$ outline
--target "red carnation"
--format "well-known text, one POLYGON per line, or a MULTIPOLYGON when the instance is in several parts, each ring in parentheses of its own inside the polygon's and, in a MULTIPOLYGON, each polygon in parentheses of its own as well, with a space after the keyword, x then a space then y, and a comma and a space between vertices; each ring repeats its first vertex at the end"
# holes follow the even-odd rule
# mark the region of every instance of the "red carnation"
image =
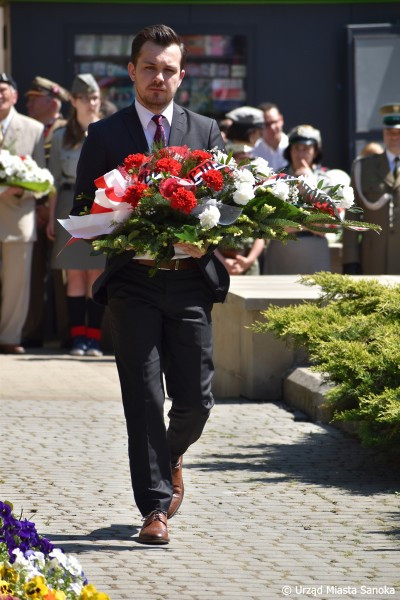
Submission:
POLYGON ((171 201, 171 207, 174 209, 179 210, 187 214, 189 214, 192 210, 197 205, 197 201, 195 196, 192 192, 187 190, 183 188, 179 188, 177 191, 172 194, 171 201))
POLYGON ((195 150, 191 152, 190 157, 194 159, 199 163, 204 162, 202 161, 208 160, 212 158, 211 154, 205 151, 201 150, 195 150))
POLYGON ((162 158, 177 158, 182 157, 180 158, 187 159, 190 155, 190 151, 186 145, 184 146, 171 146, 163 148, 158 151, 158 155, 162 158))
POLYGON ((182 168, 181 163, 174 159, 170 158, 162 158, 157 160, 155 164, 155 170, 164 172, 168 172, 173 175, 179 175, 182 168))
POLYGON ((124 165, 127 170, 140 168, 141 165, 148 160, 146 156, 144 154, 138 153, 136 154, 132 154, 128 156, 124 159, 124 165))
POLYGON ((333 216, 335 216, 335 214, 334 210, 331 205, 327 202, 312 202, 313 207, 314 207, 323 212, 326 212, 332 215, 333 216))
POLYGON ((219 170, 212 169, 203 174, 202 178, 205 185, 209 187, 215 191, 220 191, 223 187, 224 180, 222 175, 219 170))
POLYGON ((191 182, 185 179, 177 178, 168 178, 163 180, 159 186, 159 191, 164 198, 169 199, 172 197, 173 193, 177 191, 179 188, 183 188, 189 190, 196 188, 191 182))
POLYGON ((143 196, 145 192, 148 188, 148 186, 142 183, 138 183, 129 186, 126 190, 122 199, 123 201, 128 203, 135 207, 137 206, 140 200, 143 196))

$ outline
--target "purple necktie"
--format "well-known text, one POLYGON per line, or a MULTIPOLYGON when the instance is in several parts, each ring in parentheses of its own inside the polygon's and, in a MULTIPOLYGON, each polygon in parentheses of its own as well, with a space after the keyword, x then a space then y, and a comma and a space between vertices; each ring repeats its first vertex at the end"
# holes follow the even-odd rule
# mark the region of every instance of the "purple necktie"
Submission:
POLYGON ((161 147, 166 147, 167 143, 164 127, 163 128, 162 122, 163 116, 161 115, 154 115, 152 118, 156 125, 156 129, 155 134, 153 140, 154 143, 161 147))

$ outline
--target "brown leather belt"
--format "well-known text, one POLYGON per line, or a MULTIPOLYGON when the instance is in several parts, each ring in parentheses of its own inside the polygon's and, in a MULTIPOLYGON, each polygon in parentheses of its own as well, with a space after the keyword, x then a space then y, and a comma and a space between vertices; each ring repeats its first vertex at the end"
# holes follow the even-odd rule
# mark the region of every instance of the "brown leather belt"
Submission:
POLYGON ((164 261, 158 264, 153 260, 139 259, 135 260, 138 264, 162 270, 182 270, 193 269, 197 268, 196 265, 195 259, 188 257, 188 258, 172 260, 170 261, 164 261))

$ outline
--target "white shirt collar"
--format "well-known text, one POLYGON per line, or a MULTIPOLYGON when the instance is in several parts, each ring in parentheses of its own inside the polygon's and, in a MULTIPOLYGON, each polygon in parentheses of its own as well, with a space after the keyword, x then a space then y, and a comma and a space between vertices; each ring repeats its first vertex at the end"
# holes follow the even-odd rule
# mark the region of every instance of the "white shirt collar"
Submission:
POLYGON ((388 160, 389 164, 390 164, 394 163, 394 159, 399 155, 396 155, 391 152, 387 149, 386 148, 386 153, 388 160))
POLYGON ((167 120, 170 127, 172 123, 173 111, 173 101, 160 113, 154 113, 150 111, 146 108, 135 98, 135 107, 142 125, 143 129, 146 130, 154 114, 162 114, 165 119, 167 120))

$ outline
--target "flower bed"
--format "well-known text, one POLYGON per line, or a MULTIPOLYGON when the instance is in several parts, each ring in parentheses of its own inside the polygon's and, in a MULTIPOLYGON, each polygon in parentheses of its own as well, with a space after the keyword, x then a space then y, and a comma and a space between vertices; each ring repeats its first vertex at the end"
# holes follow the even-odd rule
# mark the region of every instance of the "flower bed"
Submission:
POLYGON ((94 585, 88 583, 80 563, 74 556, 64 553, 62 549, 54 547, 51 542, 37 533, 34 523, 28 520, 14 517, 12 505, 8 502, 0 502, 0 600, 110 600, 108 595, 97 591, 94 585))

